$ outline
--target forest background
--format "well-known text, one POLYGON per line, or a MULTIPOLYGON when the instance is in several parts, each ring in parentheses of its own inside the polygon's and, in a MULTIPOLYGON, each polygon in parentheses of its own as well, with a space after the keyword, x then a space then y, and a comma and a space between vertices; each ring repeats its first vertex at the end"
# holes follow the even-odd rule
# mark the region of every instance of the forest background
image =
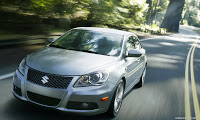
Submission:
POLYGON ((44 34, 50 31, 65 31, 75 27, 87 26, 100 27, 107 27, 111 28, 129 30, 127 31, 135 30, 149 33, 162 34, 168 32, 178 32, 179 26, 180 24, 185 25, 190 25, 200 27, 200 12, 199 0, 0 0, 0 35, 13 34, 44 34))

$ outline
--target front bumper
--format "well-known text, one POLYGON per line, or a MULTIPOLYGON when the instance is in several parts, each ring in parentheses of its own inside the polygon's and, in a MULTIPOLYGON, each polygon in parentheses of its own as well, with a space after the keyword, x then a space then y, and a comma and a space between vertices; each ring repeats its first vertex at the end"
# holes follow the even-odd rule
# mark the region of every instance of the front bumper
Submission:
POLYGON ((14 84, 13 91, 13 95, 18 98, 22 100, 31 102, 41 106, 47 107, 67 112, 80 114, 85 115, 94 115, 103 113, 107 111, 108 109, 114 93, 115 87, 112 83, 107 82, 105 85, 101 86, 80 87, 78 87, 74 88, 73 86, 79 77, 80 76, 74 76, 71 82, 66 89, 51 88, 38 85, 34 83, 27 81, 27 75, 28 69, 27 67, 24 77, 17 69, 13 79, 14 79, 13 84, 14 84), (108 101, 102 102, 101 98, 107 97, 108 95, 108 101))

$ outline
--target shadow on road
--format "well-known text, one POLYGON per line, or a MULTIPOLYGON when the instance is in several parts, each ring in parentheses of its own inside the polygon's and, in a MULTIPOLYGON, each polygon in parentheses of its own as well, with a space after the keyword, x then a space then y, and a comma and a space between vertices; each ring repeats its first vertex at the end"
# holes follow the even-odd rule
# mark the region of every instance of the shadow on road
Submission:
POLYGON ((105 114, 98 115, 94 116, 88 116, 74 115, 69 113, 65 113, 60 111, 55 110, 41 107, 34 104, 22 101, 19 100, 13 97, 6 103, 6 104, 2 114, 5 117, 3 118, 8 118, 11 120, 41 120, 39 119, 48 120, 66 120, 64 119, 73 120, 89 120, 87 119, 97 120, 104 119, 109 120, 112 118, 110 118, 105 114))
MULTIPOLYGON (((144 87, 140 88, 134 87, 124 98, 123 102, 122 107, 118 115, 114 120, 172 120, 176 117, 184 117, 185 113, 184 109, 185 105, 184 100, 185 65, 187 54, 191 45, 196 37, 187 35, 184 36, 178 35, 174 37, 168 37, 147 41, 142 42, 143 47, 146 49, 148 60, 147 70, 145 83, 144 87)), ((40 119, 55 120, 67 119, 72 120, 84 120, 88 119, 95 120, 112 120, 104 114, 95 116, 86 116, 74 115, 37 106, 33 104, 19 101, 12 96, 5 103, 1 114, 3 118, 7 118, 10 120, 36 120, 40 119)), ((200 88, 198 83, 197 88, 200 88)))

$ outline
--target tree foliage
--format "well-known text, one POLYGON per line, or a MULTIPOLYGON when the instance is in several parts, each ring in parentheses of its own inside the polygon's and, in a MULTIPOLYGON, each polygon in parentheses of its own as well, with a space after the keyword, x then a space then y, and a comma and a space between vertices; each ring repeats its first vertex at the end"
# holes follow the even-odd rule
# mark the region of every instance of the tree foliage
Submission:
POLYGON ((147 0, 147 2, 149 5, 148 12, 146 16, 147 22, 147 24, 155 24, 160 25, 163 19, 167 9, 168 3, 169 5, 169 0, 147 0))
MULTIPOLYGON (((17 6, 19 13, 30 13, 41 17, 47 19, 55 21, 54 19, 60 19, 56 21, 64 23, 57 26, 64 26, 64 24, 70 24, 74 27, 79 26, 105 26, 103 27, 110 26, 115 26, 119 27, 128 26, 157 26, 161 26, 166 28, 168 26, 161 25, 162 21, 167 21, 163 18, 168 15, 167 11, 173 10, 172 13, 176 13, 178 9, 171 9, 169 3, 173 1, 175 2, 180 1, 185 1, 183 0, 0 0, 0 7, 12 5, 13 6, 17 6)), ((180 10, 178 15, 169 14, 170 18, 171 17, 177 18, 176 17, 180 18, 181 13, 182 14, 181 19, 182 17, 182 23, 188 23, 189 25, 193 25, 200 26, 200 22, 199 21, 200 17, 199 6, 199 0, 186 0, 186 3, 184 7, 183 14, 180 10)), ((168 21, 171 19, 167 20, 168 21)), ((177 25, 177 20, 176 23, 177 25)), ((167 24, 170 25, 172 24, 167 24)))
POLYGON ((1 1, 3 5, 9 4, 16 5, 24 12, 29 12, 46 17, 66 17, 66 14, 69 19, 74 18, 72 19, 76 18, 89 21, 95 24, 99 24, 115 26, 119 26, 125 24, 137 24, 135 25, 144 24, 145 22, 145 16, 144 16, 147 11, 148 4, 147 4, 145 0, 139 0, 141 1, 135 0, 18 0, 14 1, 10 0, 5 0, 1 1))
POLYGON ((183 13, 182 20, 182 24, 186 24, 195 26, 200 27, 200 11, 199 0, 186 0, 186 2, 183 13))

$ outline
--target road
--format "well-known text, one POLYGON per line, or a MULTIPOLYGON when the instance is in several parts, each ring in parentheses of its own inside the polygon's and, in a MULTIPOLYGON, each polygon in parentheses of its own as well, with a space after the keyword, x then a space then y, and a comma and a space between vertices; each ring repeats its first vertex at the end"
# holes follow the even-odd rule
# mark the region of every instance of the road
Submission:
MULTIPOLYGON (((142 46, 146 49, 148 60, 147 75, 146 73, 145 85, 141 88, 133 88, 124 99, 121 110, 117 117, 111 118, 114 120, 169 120, 182 119, 185 117, 200 119, 199 109, 200 97, 200 45, 199 40, 200 36, 192 30, 192 27, 185 26, 181 26, 180 33, 167 36, 162 36, 154 38, 142 40, 142 46)), ((8 76, 0 80, 0 120, 37 120, 41 119, 54 120, 84 120, 88 119, 103 120, 105 119, 110 120, 105 114, 94 116, 85 116, 73 115, 65 113, 36 106, 30 103, 20 101, 13 96, 11 92, 12 90, 12 78, 8 74, 13 72, 22 58, 27 54, 33 52, 42 47, 42 45, 30 46, 18 48, 5 48, 0 51, 1 55, 0 64, 0 77, 7 74, 8 76)))

